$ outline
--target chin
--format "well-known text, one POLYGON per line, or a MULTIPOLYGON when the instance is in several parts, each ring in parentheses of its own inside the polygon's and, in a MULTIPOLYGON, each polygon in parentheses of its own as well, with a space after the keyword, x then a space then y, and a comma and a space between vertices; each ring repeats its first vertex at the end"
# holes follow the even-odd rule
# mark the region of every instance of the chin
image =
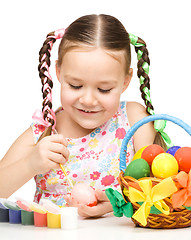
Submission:
POLYGON ((88 123, 90 124, 86 123, 82 123, 84 124, 80 124, 81 127, 85 129, 93 131, 94 130, 100 126, 102 124, 94 124, 88 123))
POLYGON ((97 126, 93 125, 94 126, 90 125, 81 125, 81 127, 90 131, 92 131, 96 129, 98 127, 100 126, 95 125, 97 126))

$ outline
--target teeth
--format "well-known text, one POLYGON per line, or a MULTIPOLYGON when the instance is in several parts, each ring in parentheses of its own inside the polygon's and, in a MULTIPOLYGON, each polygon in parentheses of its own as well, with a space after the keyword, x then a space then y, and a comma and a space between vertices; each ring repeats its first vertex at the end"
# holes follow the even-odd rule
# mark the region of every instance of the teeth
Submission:
POLYGON ((84 112, 88 113, 92 111, 88 111, 84 110, 84 112))

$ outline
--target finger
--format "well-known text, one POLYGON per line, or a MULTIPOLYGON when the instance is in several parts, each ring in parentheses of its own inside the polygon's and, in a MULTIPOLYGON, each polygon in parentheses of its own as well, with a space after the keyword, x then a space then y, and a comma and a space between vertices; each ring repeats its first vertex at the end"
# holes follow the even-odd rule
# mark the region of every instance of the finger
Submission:
POLYGON ((99 217, 103 215, 104 214, 108 213, 112 211, 112 204, 111 206, 110 202, 104 202, 100 204, 97 204, 99 205, 93 207, 89 207, 85 205, 80 205, 79 203, 78 208, 78 212, 80 216, 88 218, 91 217, 99 217))
POLYGON ((45 171, 41 172, 42 174, 45 173, 51 169, 59 169, 59 164, 52 161, 48 161, 50 162, 47 164, 47 169, 45 171))
POLYGON ((65 145, 58 143, 52 142, 51 144, 50 142, 49 150, 55 153, 57 153, 62 154, 67 160, 69 157, 69 151, 65 145))
POLYGON ((78 202, 70 196, 64 196, 65 201, 67 202, 68 206, 73 207, 78 207, 78 202))
POLYGON ((78 214, 83 217, 88 218, 93 217, 97 217, 99 214, 99 210, 97 206, 93 207, 90 207, 86 205, 78 204, 78 214))
POLYGON ((49 151, 48 156, 48 158, 49 160, 54 162, 58 164, 64 164, 67 160, 62 154, 51 152, 53 151, 49 151))
POLYGON ((64 195, 63 198, 65 200, 67 208, 68 207, 70 207, 69 202, 68 204, 69 198, 71 196, 67 195, 64 195))
POLYGON ((67 140, 62 136, 64 135, 58 134, 54 134, 50 136, 48 136, 46 137, 50 139, 50 141, 62 144, 66 146, 68 145, 68 144, 67 140))
POLYGON ((97 200, 101 202, 105 201, 108 202, 109 200, 106 194, 104 193, 106 192, 99 189, 95 191, 95 193, 97 200))

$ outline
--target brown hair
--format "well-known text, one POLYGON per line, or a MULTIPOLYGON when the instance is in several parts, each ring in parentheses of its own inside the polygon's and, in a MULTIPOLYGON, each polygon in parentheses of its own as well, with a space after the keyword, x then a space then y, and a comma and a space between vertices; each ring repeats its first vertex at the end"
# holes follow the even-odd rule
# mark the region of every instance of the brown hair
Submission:
MULTIPOLYGON (((101 14, 99 15, 87 15, 79 18, 72 23, 65 31, 59 46, 58 53, 58 59, 57 63, 58 67, 61 66, 62 62, 64 56, 69 50, 77 48, 85 48, 90 49, 99 47, 107 51, 113 52, 123 51, 126 65, 125 70, 125 74, 128 74, 131 62, 131 50, 130 45, 131 41, 128 33, 125 28, 119 20, 112 16, 101 14)), ((51 117, 52 105, 51 98, 46 96, 51 94, 52 88, 53 86, 52 79, 44 73, 49 71, 48 67, 50 66, 50 52, 53 44, 57 38, 55 32, 51 32, 47 37, 40 51, 39 64, 39 74, 43 85, 42 89, 43 95, 43 109, 42 107, 43 115, 45 120, 50 122, 51 125, 53 125, 55 121, 51 117), (50 87, 44 87, 45 85, 50 87)), ((137 64, 138 69, 137 74, 139 78, 142 76, 144 80, 141 84, 140 89, 142 96, 146 106, 146 110, 149 114, 153 114, 154 109, 152 105, 151 101, 148 95, 150 96, 150 81, 149 77, 147 73, 143 67, 143 63, 150 65, 150 61, 146 44, 141 38, 137 38, 136 44, 133 44, 137 53, 141 51, 142 55, 137 64)), ((159 135, 160 141, 161 139, 159 135)))
POLYGON ((99 47, 106 50, 114 51, 118 51, 122 50, 126 54, 124 54, 126 61, 126 73, 130 72, 129 71, 131 60, 130 42, 129 35, 120 21, 115 18, 116 17, 101 14, 99 15, 90 15, 84 16, 79 18, 75 21, 67 28, 63 37, 60 44, 58 52, 58 67, 62 64, 63 57, 66 52, 73 48, 97 48, 99 47))

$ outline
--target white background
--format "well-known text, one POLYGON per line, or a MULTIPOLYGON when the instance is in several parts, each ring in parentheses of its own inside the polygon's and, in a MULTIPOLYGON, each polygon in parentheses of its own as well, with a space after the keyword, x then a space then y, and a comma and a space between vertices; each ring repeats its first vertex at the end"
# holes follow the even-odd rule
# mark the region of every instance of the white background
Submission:
MULTIPOLYGON (((35 0, 31 1, 19 0, 1 1, 0 6, 0 122, 1 131, 0 140, 0 159, 2 159, 7 150, 13 142, 32 122, 31 116, 36 109, 41 109, 41 104, 42 100, 40 79, 38 75, 38 53, 47 34, 52 31, 61 28, 66 27, 77 18, 83 15, 96 13, 97 14, 102 13, 112 15, 118 18, 126 28, 129 33, 132 33, 144 39, 147 45, 151 62, 150 70, 151 88, 151 96, 152 102, 155 108, 155 113, 165 113, 180 118, 191 126, 191 112, 190 108, 191 100, 191 78, 190 74, 191 56, 191 49, 190 45, 191 39, 191 23, 190 4, 189 0, 175 1, 177 0, 162 0, 158 1, 148 0, 107 0, 97 0, 93 1, 87 0, 56 0, 52 1, 48 0, 35 0)), ((134 69, 134 76, 128 90, 123 94, 122 99, 133 101, 138 101, 143 104, 140 95, 138 79, 136 75, 136 54, 132 47, 132 66, 134 69)), ((168 123, 167 130, 174 143, 182 146, 191 145, 190 138, 188 134, 172 123, 168 123)), ((56 80, 54 68, 57 51, 57 44, 55 44, 52 53, 52 63, 51 74, 54 80, 54 109, 59 106, 59 85, 56 80)), ((18 195, 32 201, 34 193, 34 181, 32 180, 23 187, 12 196, 18 195)))

